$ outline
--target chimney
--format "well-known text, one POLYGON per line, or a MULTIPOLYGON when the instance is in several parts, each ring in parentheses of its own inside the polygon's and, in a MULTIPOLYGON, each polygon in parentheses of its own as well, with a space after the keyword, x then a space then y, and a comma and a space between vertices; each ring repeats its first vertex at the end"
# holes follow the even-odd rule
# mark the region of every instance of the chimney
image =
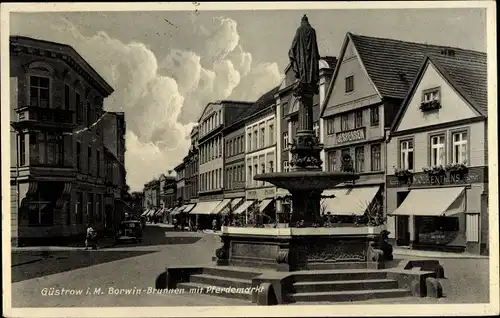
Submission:
POLYGON ((441 50, 441 55, 452 57, 454 57, 456 52, 454 52, 456 51, 450 48, 444 48, 446 49, 441 50))

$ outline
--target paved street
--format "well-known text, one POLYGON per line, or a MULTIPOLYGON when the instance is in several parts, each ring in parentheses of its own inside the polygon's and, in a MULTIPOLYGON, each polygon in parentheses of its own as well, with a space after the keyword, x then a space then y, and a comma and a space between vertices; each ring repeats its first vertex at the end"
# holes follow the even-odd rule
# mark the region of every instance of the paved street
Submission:
MULTIPOLYGON (((95 264, 80 262, 80 268, 70 271, 66 269, 45 274, 38 272, 38 277, 12 283, 13 307, 124 306, 169 306, 252 305, 248 302, 202 295, 155 295, 144 293, 132 295, 123 295, 109 294, 109 289, 146 289, 154 286, 155 278, 167 266, 175 266, 195 264, 210 264, 214 249, 220 244, 219 238, 212 234, 169 232, 167 236, 185 237, 196 235, 198 242, 190 244, 162 244, 108 248, 90 252, 94 256, 95 264), (84 295, 47 296, 41 295, 45 288, 81 290, 84 295), (117 252, 127 255, 114 260, 112 255, 117 252), (96 288, 101 288, 103 295, 92 295, 96 288), (90 295, 85 294, 89 287, 90 295)), ((387 299, 359 302, 365 304, 397 303, 416 304, 488 302, 488 259, 441 259, 447 278, 442 283, 446 297, 441 300, 409 298, 387 299)), ((147 233, 160 240, 157 231, 164 233, 165 229, 157 227, 148 228, 147 233)), ((51 258, 58 263, 65 260, 51 258)), ((38 268, 45 267, 44 263, 39 263, 38 268)), ((36 266, 36 262, 25 266, 36 266)), ((155 242, 152 237, 148 242, 155 242)), ((78 255, 77 259, 84 256, 78 255)))

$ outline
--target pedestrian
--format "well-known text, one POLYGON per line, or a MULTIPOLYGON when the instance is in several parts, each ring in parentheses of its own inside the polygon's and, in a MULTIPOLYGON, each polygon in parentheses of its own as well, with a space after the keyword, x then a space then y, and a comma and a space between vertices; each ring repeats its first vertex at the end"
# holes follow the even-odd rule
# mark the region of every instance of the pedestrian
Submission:
POLYGON ((89 223, 87 226, 86 237, 85 246, 86 244, 85 250, 88 250, 89 246, 90 247, 95 250, 96 248, 97 250, 97 233, 93 228, 91 224, 89 223))
POLYGON ((217 229, 217 221, 215 217, 212 222, 212 230, 215 232, 217 229))

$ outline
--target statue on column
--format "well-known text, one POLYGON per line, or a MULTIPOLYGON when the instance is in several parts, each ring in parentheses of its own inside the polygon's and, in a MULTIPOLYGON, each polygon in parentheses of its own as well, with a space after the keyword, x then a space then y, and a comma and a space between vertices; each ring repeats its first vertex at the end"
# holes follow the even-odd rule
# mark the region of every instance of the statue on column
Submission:
POLYGON ((288 54, 291 64, 292 69, 295 73, 295 77, 299 80, 297 85, 301 88, 310 88, 314 94, 319 94, 319 62, 320 58, 315 29, 310 25, 307 16, 305 15, 301 19, 301 24, 297 30, 288 54))

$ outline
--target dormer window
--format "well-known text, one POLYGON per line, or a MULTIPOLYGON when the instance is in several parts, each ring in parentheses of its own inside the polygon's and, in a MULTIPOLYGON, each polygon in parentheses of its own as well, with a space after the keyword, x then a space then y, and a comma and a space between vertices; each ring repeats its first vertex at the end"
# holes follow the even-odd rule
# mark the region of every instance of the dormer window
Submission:
POLYGON ((427 90, 423 91, 422 96, 421 109, 424 111, 438 109, 441 107, 441 94, 440 88, 434 88, 427 90))

